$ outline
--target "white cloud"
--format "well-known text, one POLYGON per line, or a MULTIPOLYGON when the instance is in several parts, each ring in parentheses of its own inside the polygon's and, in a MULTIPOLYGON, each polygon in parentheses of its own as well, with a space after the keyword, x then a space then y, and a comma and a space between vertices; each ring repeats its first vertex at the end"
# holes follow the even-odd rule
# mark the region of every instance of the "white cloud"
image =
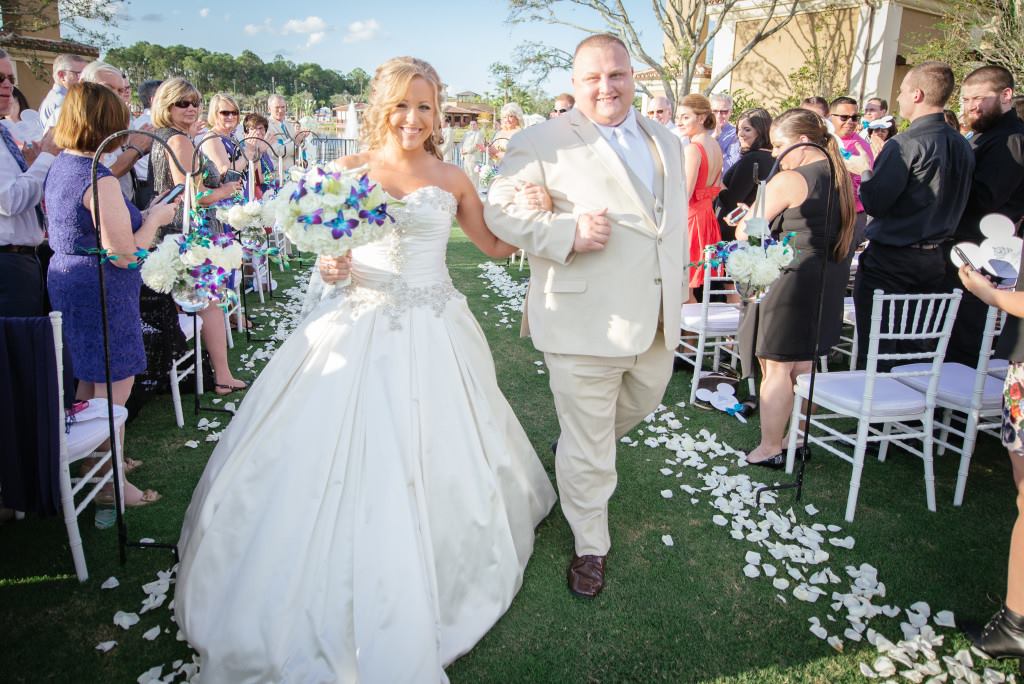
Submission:
POLYGON ((380 26, 378 22, 374 19, 368 19, 364 21, 356 21, 349 24, 347 32, 343 39, 347 43, 366 41, 375 38, 379 32, 380 26))
POLYGON ((200 16, 205 18, 206 17, 210 14, 210 9, 205 7, 199 10, 199 14, 200 16))
POLYGON ((309 16, 304 19, 290 19, 283 25, 281 34, 297 33, 304 34, 323 33, 327 30, 327 24, 322 18, 315 16, 309 16))
POLYGON ((242 30, 248 35, 256 35, 264 32, 273 33, 271 21, 268 17, 262 24, 246 24, 242 30))
POLYGON ((309 34, 306 44, 307 48, 317 44, 321 42, 325 36, 325 32, 316 32, 309 34))

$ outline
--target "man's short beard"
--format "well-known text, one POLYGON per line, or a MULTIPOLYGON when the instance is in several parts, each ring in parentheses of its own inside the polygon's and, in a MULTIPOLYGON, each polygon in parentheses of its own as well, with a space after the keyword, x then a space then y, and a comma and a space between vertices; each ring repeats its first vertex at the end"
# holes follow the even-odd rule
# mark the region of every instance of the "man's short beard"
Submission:
POLYGON ((983 133, 993 128, 1002 117, 1003 113, 999 107, 996 107, 991 110, 982 112, 970 122, 970 128, 977 133, 983 133))

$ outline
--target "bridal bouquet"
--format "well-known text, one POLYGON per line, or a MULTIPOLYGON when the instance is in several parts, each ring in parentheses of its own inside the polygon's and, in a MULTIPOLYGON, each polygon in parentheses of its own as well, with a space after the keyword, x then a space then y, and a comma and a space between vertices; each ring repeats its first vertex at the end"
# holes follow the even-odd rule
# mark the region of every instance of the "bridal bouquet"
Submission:
POLYGON ((371 184, 366 174, 359 176, 325 171, 315 165, 296 181, 282 188, 273 202, 275 218, 290 241, 300 250, 326 256, 342 256, 353 248, 379 240, 389 232, 388 222, 394 223, 394 218, 389 214, 385 194, 378 184, 371 184))
POLYGON ((213 235, 203 230, 194 230, 186 234, 168 234, 157 248, 144 261, 141 270, 142 281, 153 290, 163 293, 171 293, 173 298, 185 311, 194 312, 202 309, 212 302, 226 309, 237 296, 231 286, 232 272, 240 267, 242 262, 242 246, 229 234, 213 235))

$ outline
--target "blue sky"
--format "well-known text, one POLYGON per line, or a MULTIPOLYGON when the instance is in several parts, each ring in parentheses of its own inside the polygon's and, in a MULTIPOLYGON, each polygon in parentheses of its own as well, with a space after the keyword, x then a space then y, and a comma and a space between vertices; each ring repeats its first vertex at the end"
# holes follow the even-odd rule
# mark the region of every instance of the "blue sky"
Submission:
MULTIPOLYGON (((162 44, 181 44, 235 54, 249 48, 268 61, 278 53, 295 62, 316 62, 322 66, 347 71, 358 66, 369 72, 389 57, 408 54, 426 59, 436 67, 452 93, 467 90, 482 92, 493 88, 487 66, 496 61, 510 62, 515 46, 526 40, 541 41, 570 50, 584 34, 572 28, 539 24, 512 26, 506 24, 507 3, 502 0, 449 0, 434 3, 406 0, 392 0, 385 2, 250 0, 242 2, 199 0, 134 0, 119 3, 116 36, 121 46, 142 40, 162 44)), ((648 51, 660 56, 660 38, 649 4, 640 0, 626 2, 639 18, 648 51)), ((570 88, 568 73, 554 74, 543 88, 553 94, 570 88)), ((566 11, 570 19, 599 27, 600 21, 583 12, 566 11)))

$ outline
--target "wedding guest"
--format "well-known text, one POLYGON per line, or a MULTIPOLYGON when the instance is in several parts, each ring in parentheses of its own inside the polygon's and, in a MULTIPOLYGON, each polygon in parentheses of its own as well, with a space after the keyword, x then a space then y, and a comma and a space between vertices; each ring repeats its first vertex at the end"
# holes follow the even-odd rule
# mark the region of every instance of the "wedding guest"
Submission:
POLYGON ((885 117, 888 119, 887 124, 883 127, 878 127, 878 122, 884 122, 885 119, 877 120, 867 131, 869 136, 868 140, 874 157, 877 158, 886 142, 897 134, 897 126, 894 117, 885 117))
POLYGON ((647 106, 647 118, 657 121, 671 130, 675 128, 673 120, 673 113, 672 104, 665 96, 659 96, 651 98, 647 106))
MULTIPOLYGON (((254 140, 245 140, 246 145, 255 146, 257 152, 260 152, 258 163, 253 167, 256 175, 256 181, 255 198, 261 199, 264 192, 275 187, 275 171, 274 160, 270 152, 269 146, 254 140)), ((246 115, 243 121, 243 127, 245 138, 265 138, 268 125, 267 118, 257 113, 251 113, 246 115)))
MULTIPOLYGON (((153 130, 151 110, 152 99, 161 82, 157 80, 146 80, 139 85, 137 92, 142 108, 140 115, 132 120, 131 125, 132 130, 153 130)), ((148 207, 153 196, 152 184, 149 178, 149 154, 147 153, 135 163, 134 168, 136 183, 136 189, 135 202, 137 207, 148 207)))
POLYGON ((502 107, 500 115, 501 126, 499 131, 497 131, 488 148, 492 163, 496 166, 500 163, 505 153, 510 139, 524 127, 525 116, 520 104, 513 102, 509 102, 502 107))
MULTIPOLYGON (((44 276, 36 250, 44 239, 44 223, 40 203, 42 199, 46 175, 60 149, 53 141, 53 130, 47 131, 40 142, 19 147, 5 126, 0 125, 0 179, 0 316, 45 316, 44 276)), ((13 64, 8 54, 0 48, 0 111, 5 111, 10 105, 15 82, 13 64)))
POLYGON ((3 119, 13 123, 17 123, 21 121, 21 112, 30 108, 27 100, 21 91, 17 87, 13 87, 9 106, 3 119))
MULTIPOLYGON (((945 123, 943 109, 954 87, 954 74, 947 64, 928 60, 912 68, 901 82, 898 98, 900 115, 911 122, 909 128, 890 140, 883 148, 872 170, 863 171, 860 189, 863 206, 872 219, 866 231, 870 244, 860 256, 854 291, 860 366, 866 361, 873 291, 878 288, 889 294, 925 294, 945 291, 945 252, 941 245, 953 235, 968 199, 975 161, 969 143, 945 123)), ((884 341, 879 347, 880 353, 922 350, 920 345, 910 341, 884 341)), ((883 361, 878 366, 885 371, 891 364, 883 361)))
POLYGON ((554 107, 549 117, 550 118, 555 118, 564 115, 575 106, 575 98, 570 93, 562 93, 555 97, 554 107))
POLYGON ((1001 439, 1010 459, 1016 494, 1017 516, 1011 532, 1006 593, 1001 609, 983 627, 965 626, 965 631, 973 647, 989 658, 1024 658, 1024 400, 1024 279, 1018 279, 1015 292, 997 290, 985 276, 965 266, 958 273, 963 287, 987 306, 996 306, 1009 314, 997 347, 998 356, 1009 358, 1010 363, 1004 383, 1001 439))
POLYGON ((461 145, 461 152, 463 165, 463 169, 476 187, 479 183, 479 173, 476 167, 481 161, 484 148, 484 138, 482 133, 479 128, 479 124, 476 120, 472 120, 463 138, 461 145))
POLYGON ((730 95, 723 93, 717 93, 710 96, 711 108, 716 122, 714 137, 719 143, 724 159, 723 171, 727 171, 738 161, 740 154, 740 147, 735 128, 729 121, 733 105, 733 101, 730 95))
MULTIPOLYGON (((55 143, 64 149, 51 166, 44 186, 51 246, 55 252, 49 263, 47 286, 53 308, 62 313, 64 333, 78 384, 77 399, 107 398, 105 359, 110 361, 111 402, 123 406, 129 400, 135 376, 146 368, 139 304, 141 278, 136 262, 136 250, 150 248, 159 226, 173 218, 174 205, 160 204, 143 215, 123 194, 111 171, 101 163, 96 170, 98 204, 93 204, 92 161, 98 147, 109 135, 128 128, 129 114, 126 106, 111 90, 97 83, 85 82, 70 86, 63 102, 54 135, 55 143), (88 251, 97 248, 95 214, 99 215, 103 248, 116 258, 102 263, 106 281, 105 324, 109 332, 110 355, 105 357, 97 256, 88 251)), ((125 506, 142 506, 158 500, 161 496, 153 490, 142 491, 126 480, 123 491, 125 506)))
POLYGON ((210 133, 220 137, 206 136, 200 146, 202 152, 216 167, 221 176, 230 171, 241 172, 246 166, 246 161, 238 153, 238 142, 235 138, 235 132, 240 122, 240 110, 236 101, 230 96, 224 93, 218 93, 210 97, 207 120, 210 133))
MULTIPOLYGON (((778 156, 796 143, 811 142, 827 148, 827 156, 813 147, 799 147, 781 157, 781 170, 766 187, 766 216, 776 234, 796 233, 793 245, 797 254, 759 304, 756 352, 763 373, 759 396, 761 436, 759 445, 747 455, 747 463, 778 469, 785 465, 783 442, 793 403, 793 387, 799 375, 810 372, 812 360, 838 342, 843 317, 843 300, 849 278, 851 251, 856 211, 851 181, 836 138, 828 133, 824 120, 806 109, 790 109, 775 120, 770 129, 774 155, 778 156), (814 349, 816 312, 822 285, 825 289, 818 349, 814 349), (826 270, 825 283, 821 282, 823 265, 826 270)), ((746 219, 737 228, 737 237, 746 238, 746 219)))
MULTIPOLYGON (((149 136, 134 135, 128 137, 120 146, 110 142, 104 149, 108 152, 101 159, 112 175, 118 179, 122 190, 127 198, 134 199, 135 181, 132 168, 136 162, 147 154, 152 144, 152 140, 149 136)), ((120 69, 100 61, 95 61, 88 64, 81 73, 81 81, 101 85, 112 91, 124 102, 125 81, 120 69)), ((126 112, 129 107, 125 104, 126 112)))
POLYGON ((40 120, 44 128, 49 128, 56 125, 60 107, 69 87, 77 82, 88 60, 80 55, 70 54, 59 54, 54 59, 52 68, 53 86, 39 107, 40 120))
POLYGON ((283 167, 285 173, 293 165, 296 147, 301 141, 296 139, 296 126, 287 120, 287 102, 284 97, 278 94, 273 94, 268 98, 267 105, 270 116, 268 120, 270 127, 267 134, 267 141, 271 145, 274 156, 283 167))
POLYGON ((829 105, 830 118, 837 135, 849 156, 844 158, 844 162, 850 172, 850 177, 852 181, 857 214, 854 231, 853 245, 854 249, 863 242, 867 223, 867 216, 861 203, 859 190, 861 179, 860 171, 871 168, 874 161, 874 155, 868 142, 858 134, 858 124, 860 116, 856 99, 844 96, 835 98, 829 105))
MULTIPOLYGON (((1012 105, 1015 84, 1012 74, 1002 66, 989 65, 974 70, 965 79, 961 87, 961 107, 965 120, 975 133, 970 142, 975 162, 967 203, 955 232, 942 249, 947 255, 955 243, 965 241, 978 244, 985 239, 979 227, 983 217, 989 214, 1002 214, 1016 224, 1024 217, 1024 125, 1012 105)), ((974 367, 977 363, 988 307, 975 295, 965 292, 962 297, 947 350, 946 359, 974 367)), ((946 260, 946 285, 949 290, 960 285, 960 275, 950 261, 946 260)))
POLYGON ((440 144, 440 148, 442 155, 442 159, 447 163, 452 163, 454 156, 454 131, 448 118, 444 118, 440 133, 441 140, 440 144))
MULTIPOLYGON (((194 86, 183 78, 177 77, 165 81, 156 91, 152 105, 152 114, 156 136, 165 142, 174 160, 168 156, 168 150, 162 145, 154 145, 151 155, 151 166, 154 194, 160 195, 185 181, 184 169, 194 168, 199 172, 192 175, 197 208, 210 206, 233 195, 240 187, 239 182, 221 183, 220 174, 216 166, 201 154, 197 155, 192 139, 189 134, 199 117, 201 98, 194 86), (192 165, 198 156, 198 165, 192 165)), ((203 345, 209 354, 214 373, 215 393, 223 395, 245 388, 247 384, 233 377, 228 361, 224 317, 218 306, 209 306, 199 314, 203 321, 202 330, 203 345)), ((146 310, 151 312, 155 328, 164 330, 168 339, 177 334, 177 318, 168 316, 166 306, 149 302, 149 294, 144 294, 146 310)), ((165 365, 169 368, 173 350, 155 348, 150 356, 150 365, 159 364, 161 372, 165 365)), ((162 239, 164 234, 181 231, 182 213, 180 206, 173 220, 162 226, 158 239, 162 239)), ((169 295, 157 295, 165 304, 170 302, 169 295)))
POLYGON ((961 123, 959 118, 955 112, 949 109, 944 109, 943 113, 946 124, 960 133, 961 127, 961 123))
POLYGON ((871 135, 867 125, 888 115, 888 101, 879 97, 872 97, 867 100, 865 104, 861 125, 859 132, 862 137, 870 143, 871 135))
POLYGON ((723 187, 718 197, 719 207, 718 217, 721 239, 729 241, 735 239, 735 225, 731 225, 724 219, 740 204, 752 205, 756 195, 758 182, 767 179, 774 163, 769 133, 773 118, 765 109, 750 109, 741 114, 737 122, 737 136, 740 143, 741 157, 723 176, 723 187))
POLYGON ((1014 108, 1017 113, 1018 117, 1022 120, 1024 120, 1024 95, 1019 95, 1014 97, 1012 103, 1014 108))
MULTIPOLYGON (((680 103, 679 110, 680 132, 687 136, 691 142, 683 150, 685 183, 688 200, 688 255, 691 263, 703 260, 705 248, 718 242, 721 238, 718 223, 714 213, 713 202, 720 190, 724 155, 711 134, 715 129, 717 116, 712 113, 712 103, 700 94, 689 94, 680 103)), ((704 268, 691 268, 689 276, 689 286, 691 290, 691 302, 703 300, 704 268)))
POLYGON ((825 98, 818 96, 811 96, 803 99, 798 107, 817 113, 823 120, 828 120, 829 114, 829 103, 825 98))

